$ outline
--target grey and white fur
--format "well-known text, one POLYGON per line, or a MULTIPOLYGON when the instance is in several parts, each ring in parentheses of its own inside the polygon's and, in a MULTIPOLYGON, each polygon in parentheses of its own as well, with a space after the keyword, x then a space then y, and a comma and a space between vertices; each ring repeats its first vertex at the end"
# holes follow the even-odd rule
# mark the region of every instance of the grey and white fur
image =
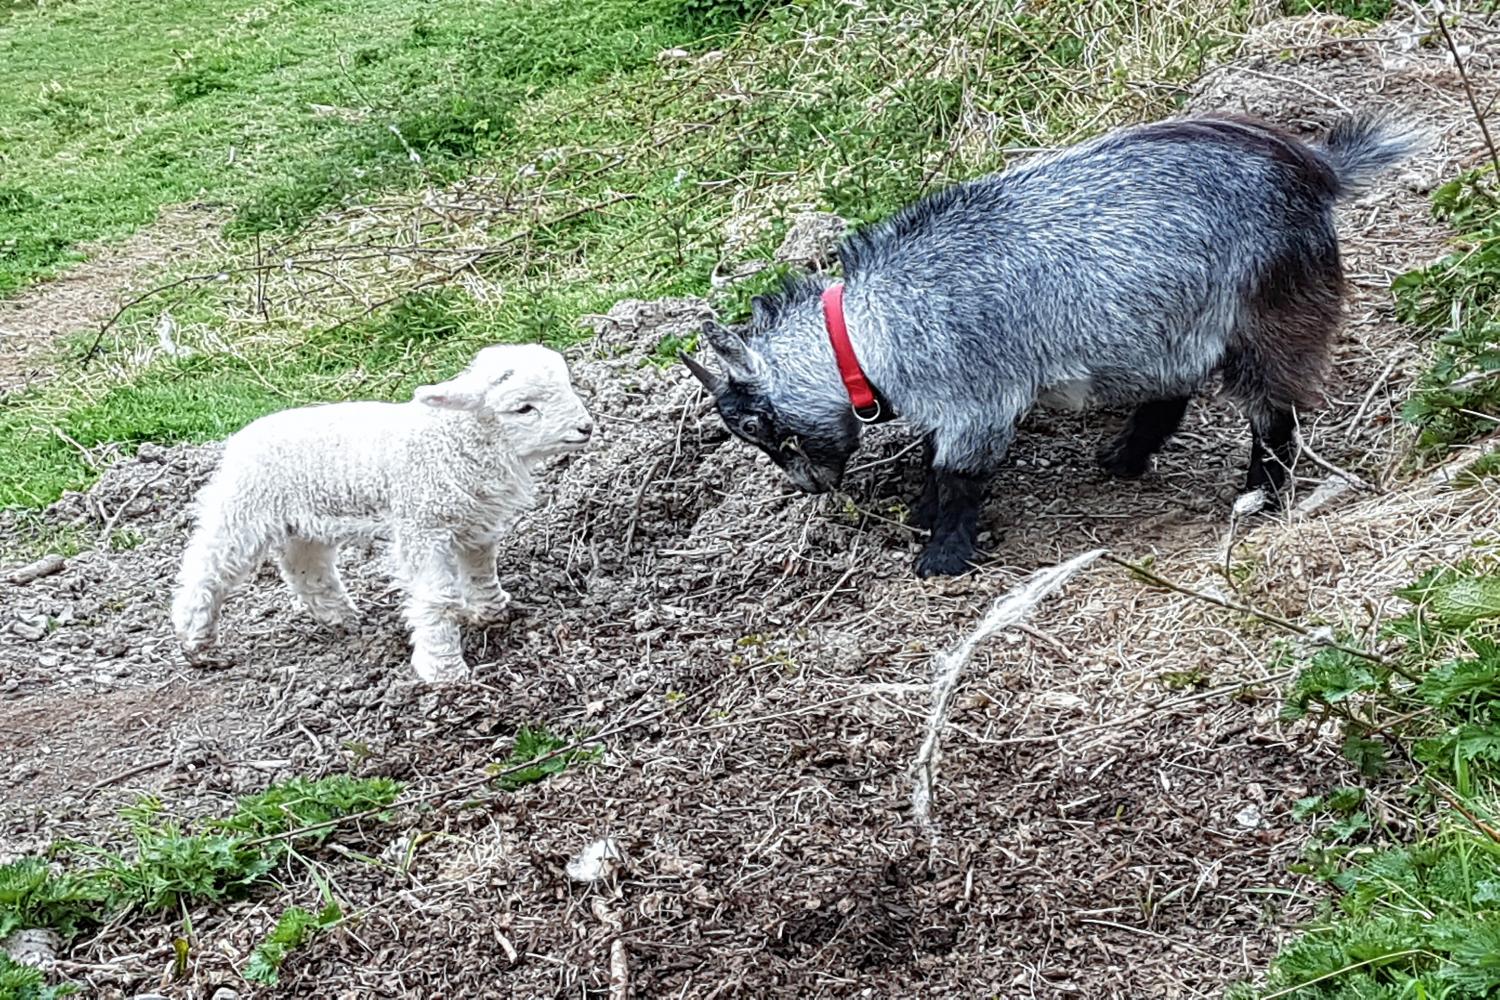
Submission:
MULTIPOLYGON (((1010 446, 1018 420, 1034 405, 1135 404, 1124 430, 1098 450, 1099 464, 1116 477, 1138 477, 1177 428, 1190 399, 1217 371, 1228 394, 1244 406, 1254 435, 1246 486, 1277 497, 1295 454, 1295 410, 1318 405, 1341 310, 1344 280, 1333 217, 1333 205, 1423 146, 1422 133, 1375 115, 1349 115, 1310 144, 1262 121, 1221 114, 1128 127, 1013 169, 938 191, 844 241, 841 247, 848 331, 861 367, 892 410, 924 437, 926 482, 915 516, 932 534, 916 565, 922 576, 957 574, 972 564, 983 489, 1010 446)), ((820 295, 827 279, 802 276, 777 294, 754 299, 748 336, 708 322, 704 335, 726 370, 720 375, 685 357, 734 434, 766 451, 800 490, 820 494, 837 486, 861 435, 827 337, 820 295)))

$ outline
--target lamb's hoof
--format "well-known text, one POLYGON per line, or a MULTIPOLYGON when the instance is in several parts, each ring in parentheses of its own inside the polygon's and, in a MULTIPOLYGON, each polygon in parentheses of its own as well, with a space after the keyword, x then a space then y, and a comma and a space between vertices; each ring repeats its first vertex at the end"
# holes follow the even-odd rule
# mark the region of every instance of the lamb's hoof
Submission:
POLYGON ((335 627, 343 625, 355 619, 358 613, 356 608, 351 605, 339 606, 309 608, 311 615, 319 624, 329 627, 335 627))
POLYGON ((470 676, 469 668, 461 656, 438 656, 421 652, 413 654, 412 664, 415 672, 420 680, 428 684, 448 684, 468 680, 470 676))
POLYGON ((179 645, 186 660, 191 666, 203 666, 212 662, 215 643, 215 636, 209 635, 192 637, 178 637, 179 645))
POLYGON ((469 623, 477 625, 489 625, 501 621, 512 606, 509 594, 500 599, 486 601, 480 604, 463 608, 460 616, 469 623))
POLYGON ((918 577, 927 578, 939 576, 956 576, 968 572, 972 567, 970 561, 974 555, 973 549, 956 542, 936 541, 928 544, 918 556, 915 566, 918 577))
POLYGON ((1116 439, 1108 442, 1096 451, 1096 460, 1101 469, 1111 476, 1120 479, 1136 479, 1144 475, 1150 467, 1150 454, 1142 454, 1129 446, 1127 442, 1116 439))

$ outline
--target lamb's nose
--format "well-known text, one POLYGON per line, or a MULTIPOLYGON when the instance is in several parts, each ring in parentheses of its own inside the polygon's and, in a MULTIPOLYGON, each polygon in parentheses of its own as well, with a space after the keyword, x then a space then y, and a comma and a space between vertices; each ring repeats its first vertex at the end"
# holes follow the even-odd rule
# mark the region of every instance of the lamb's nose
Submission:
POLYGON ((581 435, 586 438, 591 437, 594 430, 594 424, 590 422, 579 424, 576 428, 581 435))

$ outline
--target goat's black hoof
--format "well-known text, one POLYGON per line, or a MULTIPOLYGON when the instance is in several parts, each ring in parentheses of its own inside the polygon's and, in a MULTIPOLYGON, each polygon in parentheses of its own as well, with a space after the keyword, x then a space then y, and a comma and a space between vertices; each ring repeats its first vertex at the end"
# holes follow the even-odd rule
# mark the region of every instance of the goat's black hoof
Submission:
POLYGON ((960 575, 972 569, 971 560, 974 555, 973 548, 950 542, 936 541, 929 544, 918 556, 915 567, 917 575, 922 578, 960 575))
POLYGON ((1148 471, 1150 464, 1150 455, 1142 453, 1134 449, 1126 442, 1119 440, 1112 440, 1099 448, 1096 453, 1096 460, 1101 469, 1111 476, 1120 479, 1136 479, 1141 477, 1148 471))

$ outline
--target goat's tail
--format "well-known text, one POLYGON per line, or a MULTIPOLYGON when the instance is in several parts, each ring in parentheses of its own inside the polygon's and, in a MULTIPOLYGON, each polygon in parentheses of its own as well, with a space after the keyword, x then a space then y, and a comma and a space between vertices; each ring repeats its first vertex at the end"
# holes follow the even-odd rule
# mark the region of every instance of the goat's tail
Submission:
POLYGON ((1339 120, 1317 145, 1322 155, 1336 174, 1341 198, 1357 193, 1385 171, 1425 148, 1432 138, 1427 131, 1410 123, 1401 122, 1380 113, 1365 112, 1349 115, 1339 120))

